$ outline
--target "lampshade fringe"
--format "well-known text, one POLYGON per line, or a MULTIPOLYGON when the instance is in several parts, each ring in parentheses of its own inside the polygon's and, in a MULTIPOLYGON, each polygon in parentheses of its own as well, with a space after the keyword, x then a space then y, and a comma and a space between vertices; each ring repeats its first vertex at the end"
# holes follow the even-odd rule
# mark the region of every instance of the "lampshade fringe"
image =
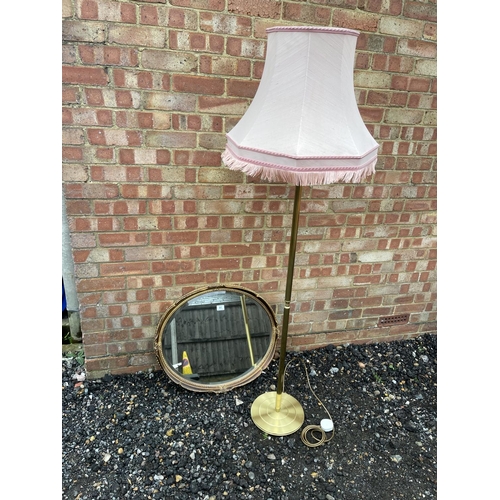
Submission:
POLYGON ((242 161, 235 158, 230 151, 226 148, 221 157, 225 165, 232 170, 236 170, 241 171, 252 177, 257 177, 272 182, 281 182, 304 186, 321 185, 340 182, 353 183, 359 183, 375 172, 376 159, 364 167, 356 170, 320 171, 297 172, 279 169, 242 161))

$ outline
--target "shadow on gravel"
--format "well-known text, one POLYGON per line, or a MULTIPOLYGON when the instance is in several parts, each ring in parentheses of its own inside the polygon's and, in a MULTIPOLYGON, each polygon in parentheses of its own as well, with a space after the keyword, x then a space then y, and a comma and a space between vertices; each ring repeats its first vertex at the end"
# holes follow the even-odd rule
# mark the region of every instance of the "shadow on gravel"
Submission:
POLYGON ((334 346, 287 355, 287 362, 292 361, 285 378, 285 391, 297 398, 304 408, 306 425, 318 423, 328 416, 309 389, 304 364, 314 391, 333 417, 335 432, 332 440, 316 448, 307 447, 300 439, 300 431, 285 437, 267 436, 254 425, 250 416, 251 403, 261 394, 275 389, 278 360, 273 361, 259 378, 247 385, 223 394, 194 393, 177 386, 161 371, 79 382, 79 365, 75 359, 62 358, 62 437, 62 483, 64 499, 136 499, 217 500, 221 499, 290 500, 320 499, 325 500, 405 500, 437 498, 436 443, 437 379, 437 337, 425 335, 415 339, 381 344, 334 346))

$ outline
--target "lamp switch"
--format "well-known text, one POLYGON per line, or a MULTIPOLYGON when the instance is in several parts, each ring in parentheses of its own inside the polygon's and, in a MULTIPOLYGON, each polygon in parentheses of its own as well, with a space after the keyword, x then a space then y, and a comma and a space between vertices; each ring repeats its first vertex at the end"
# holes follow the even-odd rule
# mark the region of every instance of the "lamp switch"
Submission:
POLYGON ((334 428, 332 420, 328 419, 322 419, 320 423, 321 428, 326 432, 330 432, 333 431, 333 427, 334 428))

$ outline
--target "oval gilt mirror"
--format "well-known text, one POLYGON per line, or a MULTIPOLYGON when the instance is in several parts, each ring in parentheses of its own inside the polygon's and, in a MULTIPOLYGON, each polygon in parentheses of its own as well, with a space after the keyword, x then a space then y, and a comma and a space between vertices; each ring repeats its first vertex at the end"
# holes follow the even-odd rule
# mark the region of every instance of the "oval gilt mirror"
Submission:
POLYGON ((196 290, 184 296, 163 315, 156 330, 155 351, 160 364, 169 377, 188 390, 222 392, 245 384, 255 379, 269 364, 274 354, 276 340, 277 324, 274 313, 268 304, 253 291, 237 286, 215 285, 196 290))

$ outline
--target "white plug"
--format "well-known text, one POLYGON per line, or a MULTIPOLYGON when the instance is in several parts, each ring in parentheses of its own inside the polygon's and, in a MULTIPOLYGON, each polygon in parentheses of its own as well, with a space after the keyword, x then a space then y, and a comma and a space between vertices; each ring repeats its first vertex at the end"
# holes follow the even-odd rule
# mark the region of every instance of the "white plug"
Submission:
POLYGON ((334 428, 332 420, 328 419, 322 419, 320 423, 321 428, 326 432, 330 432, 333 431, 333 427, 334 428))

